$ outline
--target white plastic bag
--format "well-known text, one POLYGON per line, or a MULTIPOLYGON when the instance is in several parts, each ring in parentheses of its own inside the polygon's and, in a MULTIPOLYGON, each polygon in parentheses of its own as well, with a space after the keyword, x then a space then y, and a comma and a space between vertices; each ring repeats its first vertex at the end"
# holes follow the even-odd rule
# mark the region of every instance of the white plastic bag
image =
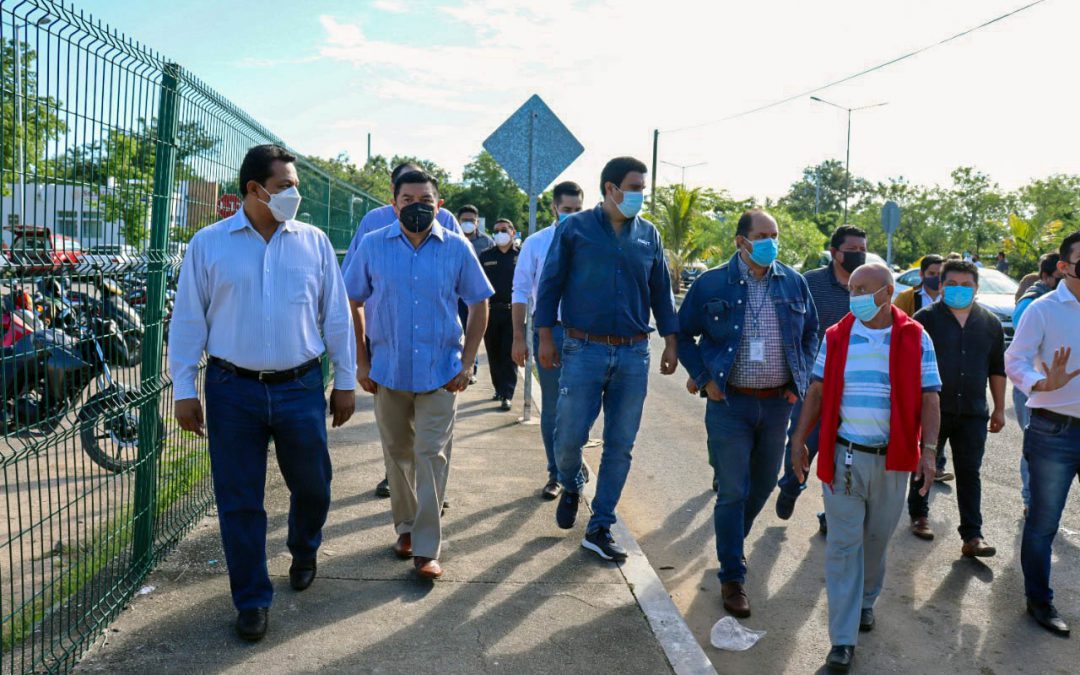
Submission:
POLYGON ((733 617, 725 616, 714 625, 711 630, 710 641, 713 646, 720 649, 732 651, 745 651, 752 647, 765 635, 767 631, 757 631, 746 628, 733 617))

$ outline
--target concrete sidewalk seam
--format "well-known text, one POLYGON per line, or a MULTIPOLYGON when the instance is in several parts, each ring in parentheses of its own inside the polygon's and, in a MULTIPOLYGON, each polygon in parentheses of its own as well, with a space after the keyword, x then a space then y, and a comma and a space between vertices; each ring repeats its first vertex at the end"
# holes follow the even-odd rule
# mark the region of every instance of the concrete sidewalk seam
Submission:
MULTIPOLYGON (((617 565, 622 576, 648 622, 670 665, 677 675, 716 675, 716 670, 700 645, 637 541, 621 517, 617 516, 616 524, 611 528, 614 536, 622 543, 628 554, 627 561, 617 565)), ((538 415, 542 413, 539 382, 531 371, 528 375, 532 380, 531 396, 534 409, 538 415)), ((595 480, 585 484, 585 494, 590 506, 595 492, 595 480)))

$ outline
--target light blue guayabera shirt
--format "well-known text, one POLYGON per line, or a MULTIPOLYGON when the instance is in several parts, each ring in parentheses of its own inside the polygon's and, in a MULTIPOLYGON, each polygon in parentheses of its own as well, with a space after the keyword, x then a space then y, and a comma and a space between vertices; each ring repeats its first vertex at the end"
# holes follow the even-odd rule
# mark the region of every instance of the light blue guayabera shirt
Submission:
MULTIPOLYGON (((397 222, 397 217, 393 205, 387 205, 371 210, 362 218, 342 262, 343 271, 350 262, 365 235, 397 222)), ((444 208, 440 208, 436 215, 436 221, 445 228, 458 233, 462 233, 460 226, 453 214, 444 208)))
POLYGON ((494 292, 468 240, 435 222, 427 238, 415 249, 396 223, 366 236, 344 271, 345 286, 350 300, 364 304, 371 350, 371 379, 383 386, 399 391, 426 392, 438 389, 460 373, 462 366, 463 332, 458 313, 458 298, 471 306, 489 298, 494 292))

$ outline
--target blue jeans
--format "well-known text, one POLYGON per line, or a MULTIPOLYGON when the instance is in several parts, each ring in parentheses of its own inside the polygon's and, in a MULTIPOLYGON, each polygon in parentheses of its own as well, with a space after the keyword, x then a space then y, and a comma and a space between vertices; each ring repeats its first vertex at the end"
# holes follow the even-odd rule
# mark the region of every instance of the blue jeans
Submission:
POLYGON ((331 464, 327 446, 326 405, 321 368, 314 368, 296 381, 269 385, 241 377, 212 364, 206 370, 206 420, 215 497, 234 606, 239 610, 270 606, 274 592, 267 571, 265 544, 267 525, 264 498, 269 441, 273 439, 278 464, 290 493, 287 545, 295 561, 315 560, 330 502, 331 464))
MULTIPOLYGON (((1014 409, 1018 424, 1022 430, 1026 430, 1031 418, 1030 410, 1027 406, 1028 396, 1023 393, 1019 388, 1013 387, 1013 399, 1014 409)), ((1030 490, 1029 485, 1030 479, 1027 459, 1022 455, 1020 463, 1020 471, 1022 486, 1021 492, 1025 507, 1030 506, 1030 490)))
MULTIPOLYGON (((806 487, 806 482, 800 483, 793 473, 791 465, 791 437, 795 432, 801 412, 803 402, 801 398, 792 408, 787 443, 785 447, 784 464, 784 474, 777 483, 783 495, 794 501, 806 487)), ((818 443, 820 428, 820 421, 812 429, 806 440, 809 455, 808 460, 812 465, 818 451, 818 443)))
POLYGON ((604 444, 592 507, 593 513, 587 528, 589 532, 602 528, 610 528, 616 521, 615 510, 631 466, 632 450, 639 427, 648 386, 648 373, 650 361, 649 343, 647 339, 632 345, 613 346, 565 337, 561 354, 562 369, 556 419, 555 452, 558 468, 559 481, 568 492, 580 493, 584 486, 582 467, 582 450, 602 406, 604 411, 604 444))
MULTIPOLYGON (((538 379, 541 390, 541 406, 540 421, 541 433, 547 459, 547 470, 550 480, 557 480, 558 472, 555 456, 555 436, 557 407, 559 395, 559 380, 562 368, 556 367, 547 370, 536 360, 538 379)), ((562 352, 563 336, 563 330, 560 324, 552 327, 552 334, 556 350, 562 352)), ((539 353, 539 332, 534 330, 533 339, 533 354, 535 358, 539 353)))
POLYGON ((1021 551, 1021 562, 1025 583, 1025 592, 1028 599, 1036 603, 1052 602, 1053 596, 1050 584, 1052 542, 1059 528, 1060 520, 1073 480, 1080 477, 1080 422, 1062 422, 1050 420, 1038 414, 1032 414, 1024 438, 1023 451, 1029 465, 1031 497, 1029 511, 1024 523, 1021 551))
POLYGON ((786 432, 793 405, 781 397, 761 399, 730 391, 725 401, 708 400, 705 418, 709 452, 716 470, 718 485, 714 516, 717 555, 720 566, 719 576, 722 582, 745 582, 746 566, 742 563, 744 539, 775 486, 784 456, 786 432))

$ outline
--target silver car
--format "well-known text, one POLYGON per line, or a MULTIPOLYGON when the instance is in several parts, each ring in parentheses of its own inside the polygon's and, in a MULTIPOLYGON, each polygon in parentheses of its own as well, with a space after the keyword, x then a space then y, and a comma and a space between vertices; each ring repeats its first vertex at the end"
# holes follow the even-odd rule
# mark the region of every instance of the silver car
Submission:
MULTIPOLYGON (((986 309, 992 312, 1001 322, 1004 329, 1006 346, 1011 343, 1014 332, 1012 317, 1015 309, 1015 294, 1018 288, 1018 283, 1006 275, 993 269, 979 268, 979 289, 976 301, 986 309)), ((919 269, 915 268, 895 275, 895 296, 919 283, 919 269)))

